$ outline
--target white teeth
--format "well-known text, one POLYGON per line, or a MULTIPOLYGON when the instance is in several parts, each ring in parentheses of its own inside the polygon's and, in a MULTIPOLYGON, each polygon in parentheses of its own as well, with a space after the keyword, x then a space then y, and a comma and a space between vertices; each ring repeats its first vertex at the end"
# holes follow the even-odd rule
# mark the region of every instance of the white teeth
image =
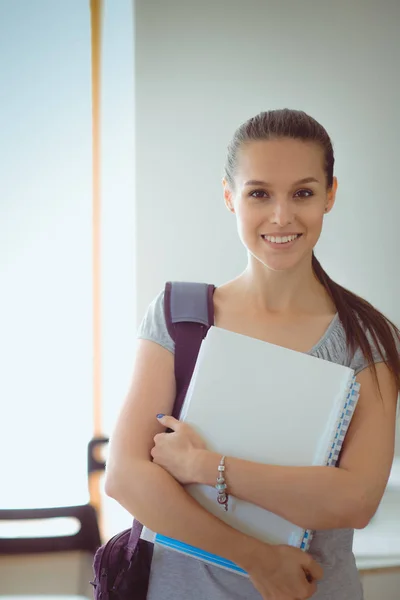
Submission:
POLYGON ((287 236, 283 237, 267 236, 263 236, 267 241, 280 244, 283 243, 287 243, 293 241, 298 237, 299 237, 299 233, 295 235, 287 236))

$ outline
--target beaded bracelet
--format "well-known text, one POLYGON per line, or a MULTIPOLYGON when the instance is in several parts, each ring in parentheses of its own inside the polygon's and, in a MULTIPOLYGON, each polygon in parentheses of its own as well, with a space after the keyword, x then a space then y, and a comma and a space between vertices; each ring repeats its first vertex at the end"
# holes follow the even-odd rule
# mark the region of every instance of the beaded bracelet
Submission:
POLYGON ((225 478, 225 456, 223 456, 218 467, 218 475, 217 479, 216 488, 218 493, 217 498, 217 503, 223 506, 225 511, 228 511, 228 500, 229 496, 227 490, 227 486, 225 478))

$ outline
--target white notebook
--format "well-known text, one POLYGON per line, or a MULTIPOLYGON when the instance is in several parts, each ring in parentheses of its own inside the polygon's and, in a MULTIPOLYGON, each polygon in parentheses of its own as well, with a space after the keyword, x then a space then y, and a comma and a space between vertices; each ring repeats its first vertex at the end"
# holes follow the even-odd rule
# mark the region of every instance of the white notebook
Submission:
MULTIPOLYGON (((205 440, 209 449, 223 455, 269 464, 296 466, 334 466, 336 462, 358 398, 359 386, 355 381, 354 370, 317 358, 212 326, 202 344, 180 418, 193 426, 205 440)), ((271 544, 287 544, 307 550, 312 537, 311 533, 260 507, 230 496, 229 511, 225 512, 216 502, 216 488, 195 484, 186 487, 187 491, 207 510, 236 529, 271 544)), ((214 564, 243 573, 237 566, 230 562, 177 541, 157 534, 155 538, 156 542, 214 564)))

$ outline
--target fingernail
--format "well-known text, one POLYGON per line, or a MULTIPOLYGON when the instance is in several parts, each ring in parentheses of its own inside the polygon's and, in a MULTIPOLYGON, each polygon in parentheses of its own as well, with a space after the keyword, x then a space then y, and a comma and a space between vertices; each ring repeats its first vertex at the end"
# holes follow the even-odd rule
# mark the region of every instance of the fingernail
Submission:
POLYGON ((163 414, 157 414, 157 418, 160 419, 166 415, 163 414))

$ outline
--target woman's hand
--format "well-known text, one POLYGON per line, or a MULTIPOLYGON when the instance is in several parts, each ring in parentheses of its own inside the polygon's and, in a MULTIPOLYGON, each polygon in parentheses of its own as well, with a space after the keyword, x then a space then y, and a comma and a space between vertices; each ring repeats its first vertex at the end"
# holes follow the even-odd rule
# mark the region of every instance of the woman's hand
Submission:
POLYGON ((184 485, 195 482, 194 475, 195 463, 199 450, 205 450, 206 446, 201 437, 187 424, 177 420, 171 416, 162 415, 157 417, 160 423, 173 431, 170 433, 163 433, 157 434, 154 438, 155 445, 151 451, 153 462, 164 468, 167 471, 179 482, 184 485))
MULTIPOLYGON (((247 571, 254 586, 265 600, 304 600, 312 597, 317 589, 316 582, 322 578, 323 573, 321 568, 309 554, 290 546, 281 545, 271 546, 258 541, 251 537, 250 549, 242 548, 240 554, 244 551, 242 560, 238 560, 237 564, 247 571)), ((206 449, 205 441, 187 424, 179 421, 170 416, 161 415, 157 417, 161 424, 173 431, 169 433, 159 433, 154 438, 155 444, 151 452, 154 462, 165 469, 179 482, 184 485, 195 482, 196 460, 206 449)))
POLYGON ((264 600, 304 600, 312 597, 317 590, 316 582, 322 579, 323 573, 322 568, 309 554, 291 546, 281 545, 272 546, 256 542, 255 549, 251 554, 246 556, 245 564, 239 565, 247 571, 254 586, 259 592, 264 600))

